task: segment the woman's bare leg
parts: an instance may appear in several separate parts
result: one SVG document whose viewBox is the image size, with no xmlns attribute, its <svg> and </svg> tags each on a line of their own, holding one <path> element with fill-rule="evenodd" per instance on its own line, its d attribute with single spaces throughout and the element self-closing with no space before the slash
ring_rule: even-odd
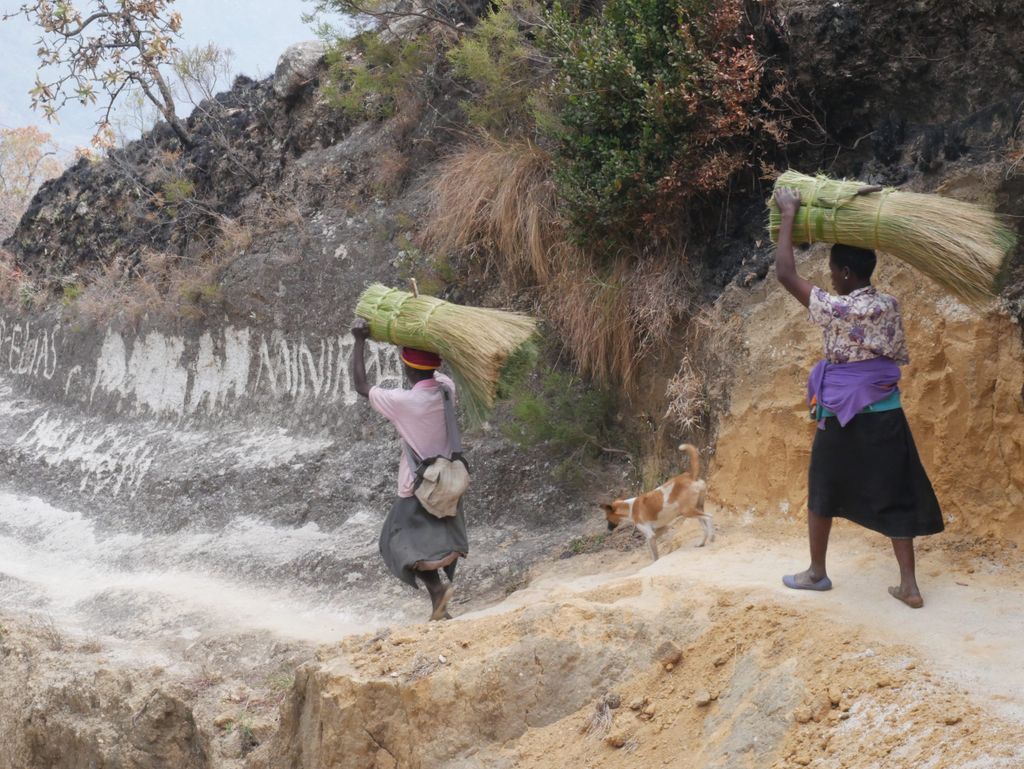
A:
<svg viewBox="0 0 1024 769">
<path fill-rule="evenodd" d="M 912 538 L 895 539 L 891 539 L 893 548 L 900 570 L 900 585 L 888 587 L 889 593 L 896 598 L 912 608 L 921 608 L 924 604 L 916 579 L 914 546 Z"/>
<path fill-rule="evenodd" d="M 797 585 L 806 586 L 818 582 L 827 576 L 826 561 L 827 548 L 832 524 L 832 518 L 818 515 L 808 510 L 808 533 L 811 562 L 810 567 L 805 571 L 795 574 L 793 578 Z"/>
</svg>

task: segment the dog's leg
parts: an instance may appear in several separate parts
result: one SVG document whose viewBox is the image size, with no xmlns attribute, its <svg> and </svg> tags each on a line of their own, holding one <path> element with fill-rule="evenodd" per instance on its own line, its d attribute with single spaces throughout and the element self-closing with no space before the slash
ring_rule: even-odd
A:
<svg viewBox="0 0 1024 769">
<path fill-rule="evenodd" d="M 657 537 L 651 536 L 647 541 L 648 546 L 650 553 L 652 557 L 652 562 L 657 561 L 659 557 L 658 549 L 657 544 Z"/>
<path fill-rule="evenodd" d="M 652 557 L 652 562 L 657 561 L 659 557 L 657 543 L 657 532 L 650 526 L 645 524 L 637 527 L 641 532 L 645 536 L 649 551 Z"/>
<path fill-rule="evenodd" d="M 705 516 L 701 515 L 697 517 L 702 529 L 703 539 L 694 547 L 704 547 L 708 540 L 708 532 L 706 523 Z"/>
<path fill-rule="evenodd" d="M 709 542 L 714 540 L 714 529 L 712 519 L 710 515 L 702 515 L 698 517 L 703 530 L 703 538 L 697 547 L 703 547 Z"/>
</svg>

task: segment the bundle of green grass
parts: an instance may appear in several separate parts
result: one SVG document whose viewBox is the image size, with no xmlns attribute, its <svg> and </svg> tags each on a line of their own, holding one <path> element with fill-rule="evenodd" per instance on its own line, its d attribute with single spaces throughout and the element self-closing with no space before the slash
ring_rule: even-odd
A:
<svg viewBox="0 0 1024 769">
<path fill-rule="evenodd" d="M 777 179 L 776 187 L 796 188 L 801 193 L 801 206 L 794 220 L 793 243 L 828 242 L 873 249 L 899 258 L 927 276 L 947 292 L 975 307 L 994 296 L 997 277 L 1017 241 L 1013 231 L 994 213 L 976 205 L 933 194 L 912 193 L 866 185 L 856 181 L 834 180 L 823 176 L 813 177 L 788 170 Z M 781 216 L 773 198 L 769 205 L 769 230 L 772 241 L 777 242 Z"/>
<path fill-rule="evenodd" d="M 419 295 L 373 283 L 362 293 L 356 308 L 356 314 L 368 322 L 371 339 L 437 353 L 448 363 L 459 386 L 460 399 L 472 421 L 479 421 L 486 417 L 499 397 L 507 397 L 517 381 L 535 364 L 537 356 L 537 322 L 531 317 L 520 313 L 458 305 L 431 296 Z"/>
</svg>

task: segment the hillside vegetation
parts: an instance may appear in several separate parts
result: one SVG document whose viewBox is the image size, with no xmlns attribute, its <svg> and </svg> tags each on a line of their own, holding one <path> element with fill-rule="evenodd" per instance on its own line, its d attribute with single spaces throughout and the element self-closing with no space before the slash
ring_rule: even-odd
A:
<svg viewBox="0 0 1024 769">
<path fill-rule="evenodd" d="M 101 160 L 84 160 L 41 190 L 8 243 L 8 301 L 42 307 L 57 300 L 86 322 L 136 323 L 156 316 L 202 324 L 220 316 L 252 318 L 253 271 L 242 267 L 258 253 L 303 260 L 296 279 L 324 278 L 317 220 L 371 210 L 380 217 L 371 230 L 348 235 L 378 265 L 390 264 L 393 278 L 417 277 L 424 289 L 455 300 L 517 306 L 545 318 L 551 358 L 571 365 L 582 388 L 598 388 L 608 409 L 595 428 L 618 436 L 587 440 L 596 454 L 615 445 L 659 468 L 664 448 L 685 437 L 710 447 L 729 392 L 714 376 L 732 352 L 727 320 L 709 311 L 711 301 L 733 280 L 747 286 L 763 278 L 773 257 L 764 230 L 764 202 L 777 171 L 790 167 L 930 190 L 964 167 L 986 168 L 986 203 L 1010 214 L 1024 211 L 1024 169 L 1021 165 L 1021 35 L 1013 2 L 885 4 L 871 0 L 822 6 L 790 0 L 607 0 L 388 3 L 323 0 L 318 9 L 352 13 L 364 23 L 355 36 L 331 35 L 322 61 L 285 85 L 239 79 L 231 90 L 205 102 L 185 123 L 187 146 L 166 124 Z M 1003 298 L 1016 314 L 1024 292 L 1019 255 L 1008 271 Z M 347 323 L 349 311 L 322 297 L 338 324 Z M 551 389 L 538 381 L 528 400 Z M 557 422 L 550 403 L 540 410 Z"/>
</svg>

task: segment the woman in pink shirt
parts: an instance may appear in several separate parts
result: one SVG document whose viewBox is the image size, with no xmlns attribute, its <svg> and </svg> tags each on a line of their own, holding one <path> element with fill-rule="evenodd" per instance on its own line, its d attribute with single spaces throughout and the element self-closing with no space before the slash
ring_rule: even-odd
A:
<svg viewBox="0 0 1024 769">
<path fill-rule="evenodd" d="M 427 511 L 414 494 L 416 468 L 410 464 L 408 447 L 421 459 L 442 455 L 450 457 L 451 451 L 446 426 L 444 397 L 451 397 L 454 406 L 455 386 L 451 379 L 437 371 L 442 361 L 436 354 L 402 347 L 402 359 L 410 389 L 369 387 L 365 373 L 364 348 L 370 330 L 363 320 L 351 328 L 355 341 L 352 358 L 353 382 L 357 392 L 368 399 L 372 408 L 390 421 L 399 433 L 403 446 L 399 461 L 397 497 L 390 510 L 381 532 L 379 544 L 381 555 L 390 571 L 404 582 L 418 589 L 417 578 L 425 584 L 432 601 L 431 621 L 449 618 L 447 610 L 453 591 L 453 580 L 458 559 L 468 554 L 468 541 L 461 500 L 455 517 L 438 518 Z M 442 578 L 442 570 L 447 577 L 447 584 Z"/>
<path fill-rule="evenodd" d="M 793 222 L 801 201 L 798 190 L 780 189 L 774 194 L 781 216 L 776 262 L 778 281 L 809 310 L 809 319 L 823 330 L 824 358 L 814 368 L 808 380 L 808 398 L 817 426 L 809 466 L 808 523 L 811 564 L 805 571 L 782 578 L 785 585 L 793 589 L 828 590 L 833 586 L 826 569 L 826 554 L 833 516 L 846 518 L 890 538 L 900 573 L 900 584 L 889 588 L 891 595 L 914 609 L 924 605 L 916 579 L 913 538 L 943 531 L 942 512 L 921 462 L 899 400 L 900 366 L 910 362 L 897 300 L 879 291 L 869 282 L 877 259 L 873 251 L 842 245 L 833 245 L 830 258 L 831 283 L 836 294 L 830 294 L 801 277 L 796 271 L 793 250 Z"/>
</svg>

